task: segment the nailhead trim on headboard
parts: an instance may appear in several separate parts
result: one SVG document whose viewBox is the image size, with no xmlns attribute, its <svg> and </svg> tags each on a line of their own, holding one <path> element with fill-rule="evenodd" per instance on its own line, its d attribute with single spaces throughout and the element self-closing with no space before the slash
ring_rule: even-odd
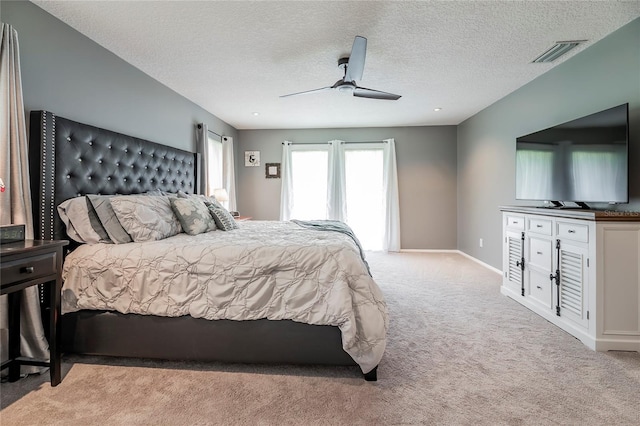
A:
<svg viewBox="0 0 640 426">
<path fill-rule="evenodd" d="M 46 203 L 44 188 L 45 188 L 46 175 L 43 173 L 41 173 L 41 180 L 39 189 L 40 199 L 40 235 L 35 238 L 42 238 L 45 234 Z M 44 110 L 41 117 L 42 123 L 42 131 L 41 140 L 46 140 L 47 120 L 47 114 Z M 42 144 L 41 161 L 41 170 L 46 170 L 47 144 Z"/>
<path fill-rule="evenodd" d="M 50 186 L 50 212 L 49 216 L 50 220 L 50 239 L 53 240 L 54 238 L 54 213 L 56 210 L 56 205 L 54 204 L 55 194 L 55 165 L 56 159 L 55 155 L 56 147 L 55 139 L 56 131 L 56 117 L 52 112 L 51 116 L 52 120 L 52 133 L 51 146 L 51 156 L 52 160 L 51 163 L 50 176 L 51 182 L 54 182 Z"/>
</svg>

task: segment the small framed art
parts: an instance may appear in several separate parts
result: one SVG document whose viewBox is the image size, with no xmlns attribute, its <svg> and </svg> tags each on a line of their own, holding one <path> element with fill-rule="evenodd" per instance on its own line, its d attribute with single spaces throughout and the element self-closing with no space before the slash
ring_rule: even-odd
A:
<svg viewBox="0 0 640 426">
<path fill-rule="evenodd" d="M 260 151 L 245 151 L 245 167 L 255 167 L 260 166 Z"/>
<path fill-rule="evenodd" d="M 280 169 L 281 163 L 265 163 L 265 177 L 268 178 L 280 178 Z"/>
</svg>

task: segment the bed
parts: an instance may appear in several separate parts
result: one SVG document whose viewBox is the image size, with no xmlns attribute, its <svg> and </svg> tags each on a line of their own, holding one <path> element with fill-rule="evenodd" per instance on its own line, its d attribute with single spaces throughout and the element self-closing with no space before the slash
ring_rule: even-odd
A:
<svg viewBox="0 0 640 426">
<path fill-rule="evenodd" d="M 249 221 L 240 223 L 238 229 L 231 232 L 215 231 L 192 236 L 182 233 L 158 241 L 122 244 L 71 244 L 65 258 L 63 295 L 62 350 L 69 353 L 176 360 L 359 366 L 366 380 L 377 380 L 377 365 L 383 354 L 388 323 L 384 301 L 355 245 L 344 234 L 305 229 L 293 223 Z M 200 158 L 196 154 L 65 119 L 46 111 L 33 111 L 30 117 L 30 167 L 36 239 L 70 239 L 56 207 L 64 201 L 89 194 L 104 195 L 144 194 L 149 191 L 191 194 L 200 193 Z M 139 267 L 133 272 L 147 293 L 133 296 L 118 280 L 122 274 L 104 275 L 95 270 L 132 270 L 131 265 L 121 266 L 128 259 Z M 133 254 L 157 253 L 155 262 L 137 257 Z M 175 275 L 167 279 L 161 268 L 169 268 Z M 182 288 L 189 298 L 168 292 Z M 323 250 L 320 257 L 311 251 L 314 247 Z M 225 282 L 232 285 L 229 290 L 219 290 Z M 296 270 L 309 263 L 309 271 Z M 292 242 L 281 238 L 285 235 L 292 235 Z"/>
</svg>

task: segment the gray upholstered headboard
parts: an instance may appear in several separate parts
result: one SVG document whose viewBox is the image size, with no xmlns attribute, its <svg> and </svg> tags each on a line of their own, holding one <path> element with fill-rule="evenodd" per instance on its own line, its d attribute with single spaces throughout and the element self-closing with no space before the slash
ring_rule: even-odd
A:
<svg viewBox="0 0 640 426">
<path fill-rule="evenodd" d="M 147 141 L 63 118 L 46 111 L 32 111 L 30 117 L 30 141 L 29 148 L 31 185 L 34 216 L 34 233 L 36 239 L 66 239 L 66 230 L 58 215 L 56 206 L 69 198 L 89 194 L 130 194 L 141 193 L 156 189 L 169 192 L 200 193 L 200 159 L 198 154 Z"/>
</svg>

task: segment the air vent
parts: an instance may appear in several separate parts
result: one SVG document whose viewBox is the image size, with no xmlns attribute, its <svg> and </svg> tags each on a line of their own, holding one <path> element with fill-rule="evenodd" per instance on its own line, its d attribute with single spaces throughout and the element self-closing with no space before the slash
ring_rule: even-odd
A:
<svg viewBox="0 0 640 426">
<path fill-rule="evenodd" d="M 587 40 L 577 40 L 575 41 L 560 41 L 543 53 L 533 60 L 532 63 L 542 63 L 551 62 L 555 60 L 569 51 L 580 44 Z"/>
</svg>

